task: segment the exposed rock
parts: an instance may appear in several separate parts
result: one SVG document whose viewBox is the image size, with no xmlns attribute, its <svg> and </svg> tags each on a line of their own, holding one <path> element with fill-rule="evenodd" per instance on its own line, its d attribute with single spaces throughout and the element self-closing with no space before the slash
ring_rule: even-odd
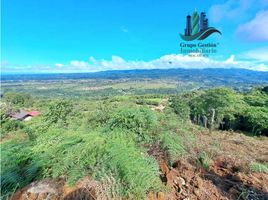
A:
<svg viewBox="0 0 268 200">
<path fill-rule="evenodd" d="M 166 194 L 162 192 L 160 192 L 156 194 L 151 192 L 150 191 L 147 197 L 147 200 L 168 200 L 171 198 L 168 198 Z"/>
<path fill-rule="evenodd" d="M 15 193 L 12 199 L 13 200 L 82 200 L 80 199 L 87 200 L 95 200 L 95 192 L 93 187 L 88 187 L 89 184 L 88 184 L 90 180 L 86 177 L 81 181 L 78 182 L 75 186 L 71 187 L 67 185 L 64 181 L 58 180 L 50 180 L 36 181 L 27 186 L 26 187 L 19 190 Z M 94 186 L 93 183 L 92 186 Z"/>
<path fill-rule="evenodd" d="M 28 186 L 20 190 L 15 193 L 12 199 L 15 200 L 57 200 L 61 199 L 62 189 L 63 184 L 60 180 L 59 182 L 48 180 L 44 180 L 42 181 L 37 181 L 32 183 Z"/>
<path fill-rule="evenodd" d="M 166 200 L 165 194 L 163 192 L 159 192 L 157 195 L 157 200 Z"/>
<path fill-rule="evenodd" d="M 183 185 L 187 185 L 186 184 L 185 180 L 181 177 L 175 177 L 174 181 L 173 179 L 174 184 L 178 185 L 180 187 L 185 186 Z"/>
</svg>

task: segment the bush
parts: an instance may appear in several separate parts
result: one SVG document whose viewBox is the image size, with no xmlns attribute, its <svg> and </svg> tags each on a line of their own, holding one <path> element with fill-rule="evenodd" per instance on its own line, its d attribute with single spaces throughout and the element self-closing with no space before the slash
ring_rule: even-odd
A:
<svg viewBox="0 0 268 200">
<path fill-rule="evenodd" d="M 101 161 L 102 168 L 109 172 L 109 171 L 114 174 L 116 179 L 120 185 L 119 188 L 123 186 L 124 188 L 122 191 L 122 196 L 128 199 L 146 199 L 146 195 L 148 191 L 159 191 L 162 186 L 159 176 L 159 170 L 157 162 L 152 157 L 148 156 L 146 152 L 138 147 L 133 140 L 123 133 L 119 134 L 115 132 L 110 135 L 106 142 L 105 147 L 105 154 Z"/>
<path fill-rule="evenodd" d="M 93 127 L 104 126 L 108 123 L 111 118 L 112 114 L 112 112 L 114 108 L 110 105 L 106 103 L 103 106 L 102 104 L 97 107 L 97 109 L 91 112 L 87 115 L 87 120 L 88 124 L 89 124 Z"/>
<path fill-rule="evenodd" d="M 182 142 L 182 138 L 178 135 L 175 133 L 170 132 L 166 132 L 159 135 L 159 139 L 162 147 L 168 153 L 169 161 L 172 163 L 179 159 L 180 157 L 181 156 L 186 153 Z"/>
<path fill-rule="evenodd" d="M 137 134 L 142 139 L 144 139 L 148 137 L 148 133 L 154 129 L 156 127 L 157 123 L 157 117 L 155 113 L 149 109 L 147 108 L 124 108 L 116 113 L 112 118 L 109 123 L 110 130 L 111 129 L 117 129 L 117 128 L 121 129 L 125 129 L 129 131 L 131 131 Z"/>
<path fill-rule="evenodd" d="M 136 104 L 143 105 L 149 105 L 158 106 L 162 99 L 158 98 L 157 99 L 151 98 L 147 99 L 149 98 L 143 97 L 139 97 L 138 99 L 137 97 Z"/>
<path fill-rule="evenodd" d="M 39 166 L 31 160 L 31 154 L 30 143 L 28 142 L 19 143 L 15 142 L 8 142 L 1 145 L 1 195 L 7 196 L 13 192 L 17 189 L 22 187 L 28 184 L 34 180 L 39 176 Z"/>
<path fill-rule="evenodd" d="M 50 124 L 54 124 L 59 122 L 60 123 L 66 124 L 68 116 L 70 116 L 73 112 L 73 105 L 68 101 L 60 100 L 58 100 L 51 103 L 50 104 L 47 111 L 44 115 L 44 120 Z"/>
<path fill-rule="evenodd" d="M 226 88 L 214 88 L 205 91 L 188 99 L 191 109 L 191 118 L 195 123 L 199 124 L 208 125 L 208 127 L 213 128 L 213 127 L 218 128 L 225 130 L 231 129 L 236 130 L 249 131 L 256 135 L 262 134 L 263 135 L 268 135 L 268 126 L 267 128 L 268 120 L 268 96 L 264 89 L 253 89 L 249 92 L 244 94 L 236 92 L 234 90 Z"/>
<path fill-rule="evenodd" d="M 36 140 L 35 145 L 32 149 L 34 155 L 40 159 L 35 161 L 42 165 L 43 173 L 43 177 L 55 177 L 66 176 L 68 181 L 71 185 L 83 177 L 94 172 L 94 168 L 97 163 L 98 159 L 101 155 L 104 139 L 99 134 L 95 133 L 90 133 L 86 134 L 78 130 L 75 132 L 68 132 L 63 128 L 59 128 L 54 126 L 49 128 L 46 133 L 39 136 Z"/>
<path fill-rule="evenodd" d="M 191 102 L 191 112 L 192 118 L 198 118 L 198 116 L 205 116 L 208 118 L 209 126 L 213 129 L 214 125 L 219 126 L 222 121 L 224 120 L 230 124 L 225 124 L 225 126 L 232 126 L 232 122 L 235 120 L 235 116 L 241 114 L 245 105 L 242 95 L 237 93 L 231 89 L 225 88 L 216 88 L 212 89 L 209 89 L 199 96 L 194 98 Z M 234 127 L 229 127 L 232 128 Z"/>
<path fill-rule="evenodd" d="M 189 120 L 190 118 L 190 108 L 186 100 L 185 100 L 178 98 L 173 98 L 171 101 L 171 106 L 176 114 L 178 115 L 180 119 L 185 120 Z"/>
<path fill-rule="evenodd" d="M 243 117 L 243 124 L 246 129 L 254 134 L 260 134 L 267 135 L 268 137 L 268 108 L 264 107 L 258 107 L 248 106 Z"/>
<path fill-rule="evenodd" d="M 21 129 L 23 128 L 23 124 L 19 121 L 13 120 L 7 120 L 6 122 L 1 125 L 1 135 L 12 131 L 17 131 L 15 130 Z"/>
<path fill-rule="evenodd" d="M 112 174 L 116 181 L 116 188 L 122 188 L 121 195 L 131 198 L 138 197 L 138 199 L 142 199 L 146 197 L 146 192 L 159 189 L 161 185 L 158 166 L 155 160 L 147 155 L 145 151 L 139 148 L 131 137 L 118 130 L 109 134 L 101 134 L 93 132 L 89 133 L 84 133 L 78 130 L 78 131 L 74 133 L 64 131 L 64 129 L 57 129 L 54 127 L 50 127 L 46 134 L 42 135 L 37 138 L 35 145 L 32 149 L 34 156 L 39 159 L 34 162 L 41 164 L 44 177 L 66 177 L 69 184 L 73 184 L 81 178 L 88 175 L 95 177 L 99 180 L 102 180 L 108 174 Z"/>
<path fill-rule="evenodd" d="M 0 115 L 1 119 L 0 123 L 1 127 L 0 134 L 1 137 L 8 133 L 12 131 L 16 131 L 23 128 L 24 127 L 23 124 L 19 121 L 11 119 L 8 117 L 7 117 L 5 113 L 1 111 Z"/>
</svg>

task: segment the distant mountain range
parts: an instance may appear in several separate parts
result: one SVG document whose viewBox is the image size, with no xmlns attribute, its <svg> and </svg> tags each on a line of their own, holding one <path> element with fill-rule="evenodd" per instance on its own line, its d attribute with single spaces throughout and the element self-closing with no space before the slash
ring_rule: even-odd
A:
<svg viewBox="0 0 268 200">
<path fill-rule="evenodd" d="M 253 71 L 244 69 L 224 69 L 220 68 L 196 69 L 163 69 L 141 70 L 122 70 L 106 71 L 91 73 L 77 73 L 37 74 L 1 74 L 1 81 L 32 80 L 54 80 L 77 79 L 120 79 L 124 78 L 131 79 L 147 78 L 152 79 L 167 79 L 169 78 L 184 81 L 202 82 L 206 80 L 224 84 L 230 82 L 253 84 L 264 83 L 268 83 L 268 72 Z"/>
</svg>

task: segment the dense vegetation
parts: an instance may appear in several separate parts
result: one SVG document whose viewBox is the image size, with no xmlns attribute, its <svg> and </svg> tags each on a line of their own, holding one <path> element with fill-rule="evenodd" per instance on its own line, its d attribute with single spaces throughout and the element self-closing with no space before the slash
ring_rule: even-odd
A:
<svg viewBox="0 0 268 200">
<path fill-rule="evenodd" d="M 101 102 L 98 101 L 91 103 L 80 101 L 79 103 L 71 101 L 61 100 L 57 100 L 49 102 L 43 107 L 43 115 L 28 122 L 18 122 L 11 119 L 7 122 L 3 121 L 3 128 L 8 122 L 24 124 L 19 130 L 15 129 L 9 134 L 14 134 L 14 138 L 3 143 L 1 147 L 2 151 L 1 164 L 2 164 L 1 179 L 2 196 L 8 194 L 34 180 L 50 177 L 56 178 L 59 177 L 66 178 L 69 184 L 73 184 L 81 178 L 87 175 L 90 175 L 100 182 L 107 177 L 116 180 L 116 185 L 112 185 L 105 189 L 110 192 L 106 196 L 116 198 L 120 196 L 143 199 L 148 191 L 159 191 L 164 189 L 159 177 L 158 165 L 155 159 L 147 154 L 148 149 L 145 144 L 163 141 L 163 147 L 167 149 L 173 159 L 180 151 L 184 151 L 183 147 L 175 147 L 174 142 L 180 142 L 180 137 L 170 133 L 164 132 L 168 129 L 169 123 L 165 127 L 158 127 L 160 121 L 164 120 L 165 116 L 161 114 L 151 111 L 148 107 L 140 107 L 133 101 L 119 101 L 115 98 Z M 26 138 L 16 138 L 21 132 L 25 132 L 29 136 Z M 9 103 L 9 98 L 4 98 L 4 105 Z M 35 105 L 40 104 L 36 100 Z"/>
<path fill-rule="evenodd" d="M 110 179 L 110 184 L 105 184 L 106 197 L 117 199 L 121 197 L 136 199 L 145 199 L 149 191 L 163 191 L 168 190 L 159 177 L 159 168 L 156 157 L 149 153 L 152 147 L 158 148 L 167 156 L 170 167 L 179 159 L 191 152 L 191 145 L 196 139 L 192 131 L 198 127 L 191 124 L 192 122 L 210 129 L 239 130 L 257 135 L 268 134 L 268 96 L 267 87 L 252 90 L 246 93 L 240 93 L 228 88 L 217 88 L 186 93 L 178 96 L 172 96 L 166 106 L 163 112 L 157 112 L 152 109 L 159 104 L 164 97 L 159 95 L 135 96 L 118 96 L 100 100 L 72 99 L 56 99 L 46 100 L 33 98 L 29 95 L 18 93 L 6 93 L 1 104 L 1 135 L 2 139 L 1 150 L 1 178 L 2 198 L 9 196 L 17 189 L 22 187 L 35 180 L 39 180 L 47 177 L 65 179 L 71 186 L 82 178 L 89 175 L 101 184 Z M 9 114 L 11 108 L 15 110 L 19 108 L 31 109 L 38 108 L 43 114 L 31 120 L 21 122 L 10 119 Z M 196 162 L 201 164 L 206 170 L 209 166 L 209 160 L 206 152 L 202 152 L 196 157 Z M 251 166 L 252 170 L 259 171 L 267 170 L 266 164 L 255 163 Z"/>
<path fill-rule="evenodd" d="M 268 98 L 267 87 L 263 88 L 255 89 L 247 93 L 238 93 L 231 89 L 227 88 L 216 88 L 184 95 L 172 99 L 172 106 L 177 114 L 182 118 L 187 119 L 191 119 L 193 123 L 212 129 L 231 130 L 240 130 L 249 132 L 256 135 L 268 135 Z"/>
</svg>

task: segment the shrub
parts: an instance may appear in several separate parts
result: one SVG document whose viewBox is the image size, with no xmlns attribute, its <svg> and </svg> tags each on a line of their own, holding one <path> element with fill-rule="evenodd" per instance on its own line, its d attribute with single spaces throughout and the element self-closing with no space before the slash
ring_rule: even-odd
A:
<svg viewBox="0 0 268 200">
<path fill-rule="evenodd" d="M 185 100 L 178 98 L 173 98 L 171 102 L 171 106 L 176 114 L 178 115 L 180 119 L 185 120 L 189 120 L 190 118 L 190 108 L 186 100 Z"/>
<path fill-rule="evenodd" d="M 34 161 L 42 165 L 43 177 L 66 177 L 69 184 L 73 184 L 81 178 L 88 175 L 91 175 L 101 181 L 108 174 L 112 174 L 116 181 L 116 188 L 122 188 L 120 191 L 121 195 L 131 198 L 138 197 L 138 199 L 145 198 L 146 194 L 149 190 L 157 190 L 161 187 L 161 182 L 159 178 L 159 173 L 158 166 L 155 160 L 147 155 L 144 150 L 141 149 L 137 146 L 132 138 L 118 130 L 109 134 L 89 133 L 85 133 L 78 131 L 74 133 L 64 131 L 64 129 L 57 129 L 54 127 L 50 127 L 46 135 L 45 133 L 37 138 L 36 143 L 32 150 L 35 157 L 40 159 Z"/>
<path fill-rule="evenodd" d="M 157 162 L 152 157 L 148 156 L 146 152 L 138 147 L 133 140 L 123 133 L 116 134 L 112 133 L 106 141 L 105 148 L 105 154 L 101 161 L 102 168 L 109 172 L 109 171 L 114 174 L 117 181 L 120 185 L 119 188 L 123 186 L 124 188 L 122 191 L 122 196 L 131 199 L 145 199 L 148 191 L 159 191 L 162 186 L 161 182 L 159 178 L 159 170 Z"/>
<path fill-rule="evenodd" d="M 19 121 L 11 119 L 7 117 L 3 114 L 1 112 L 1 126 L 0 135 L 1 137 L 8 133 L 12 131 L 16 131 L 23 128 L 24 127 L 22 123 Z"/>
<path fill-rule="evenodd" d="M 164 150 L 166 150 L 168 154 L 169 160 L 172 163 L 179 159 L 179 157 L 183 155 L 186 151 L 185 150 L 182 142 L 182 138 L 178 135 L 175 133 L 170 132 L 166 132 L 159 135 L 159 139 Z"/>
<path fill-rule="evenodd" d="M 68 101 L 61 100 L 57 100 L 49 104 L 48 110 L 47 111 L 44 115 L 44 120 L 50 124 L 57 123 L 59 122 L 60 123 L 66 124 L 68 116 L 69 116 L 72 114 L 73 110 L 73 105 Z"/>
<path fill-rule="evenodd" d="M 242 95 L 237 93 L 231 89 L 225 88 L 215 88 L 204 91 L 206 92 L 196 97 L 190 102 L 191 106 L 191 115 L 193 119 L 199 121 L 200 116 L 206 116 L 208 120 L 208 124 L 210 128 L 213 128 L 220 125 L 220 123 L 224 121 L 229 123 L 225 123 L 225 127 L 232 128 L 234 120 L 235 120 L 235 116 L 240 114 L 243 110 L 245 103 Z"/>
<path fill-rule="evenodd" d="M 102 151 L 104 139 L 99 134 L 95 133 L 90 133 L 86 134 L 82 132 L 78 131 L 74 132 L 67 132 L 62 128 L 50 127 L 47 132 L 47 133 L 40 136 L 36 139 L 36 143 L 32 150 L 36 157 L 41 158 L 37 162 L 41 163 L 43 170 L 43 177 L 55 177 L 66 176 L 69 183 L 73 184 L 82 177 L 93 173 L 93 170 L 98 161 Z"/>
<path fill-rule="evenodd" d="M 144 97 L 143 98 L 141 97 L 136 100 L 136 104 L 143 105 L 149 105 L 158 106 L 162 99 L 158 98 L 159 99 L 152 99 L 154 98 L 148 99 Z"/>
<path fill-rule="evenodd" d="M 19 143 L 15 142 L 8 142 L 1 145 L 1 196 L 6 195 L 4 196 L 9 196 L 9 194 L 15 191 L 15 190 L 28 184 L 39 176 L 39 171 L 40 167 L 35 163 L 31 160 L 31 154 L 30 143 L 28 142 Z"/>
<path fill-rule="evenodd" d="M 148 137 L 148 133 L 154 129 L 156 127 L 157 123 L 157 117 L 155 113 L 149 109 L 147 108 L 124 108 L 116 113 L 112 118 L 110 121 L 109 126 L 112 130 L 117 128 L 124 129 L 131 131 L 132 131 L 137 134 L 142 139 L 146 138 Z"/>
<path fill-rule="evenodd" d="M 91 126 L 96 127 L 106 125 L 110 119 L 112 114 L 113 109 L 110 104 L 105 103 L 104 105 L 99 105 L 96 110 L 93 111 L 88 114 L 87 121 Z"/>
</svg>

